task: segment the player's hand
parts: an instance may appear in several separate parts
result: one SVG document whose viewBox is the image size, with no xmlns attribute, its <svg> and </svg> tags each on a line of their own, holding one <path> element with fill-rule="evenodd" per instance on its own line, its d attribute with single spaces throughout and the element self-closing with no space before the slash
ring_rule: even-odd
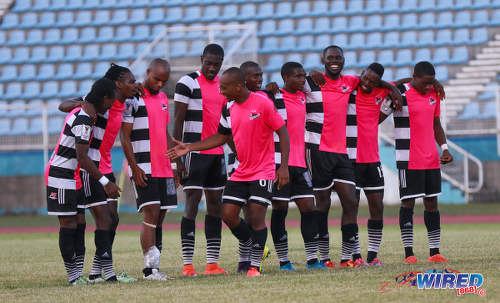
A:
<svg viewBox="0 0 500 303">
<path fill-rule="evenodd" d="M 439 100 L 444 100 L 446 96 L 445 93 L 444 87 L 443 86 L 439 81 L 435 80 L 434 83 L 434 87 L 438 96 L 441 99 Z"/>
<path fill-rule="evenodd" d="M 392 106 L 394 110 L 398 111 L 402 110 L 402 106 L 403 102 L 402 96 L 400 92 L 397 88 L 393 88 L 389 94 L 392 100 L 392 102 L 391 106 Z"/>
<path fill-rule="evenodd" d="M 177 144 L 175 147 L 168 149 L 166 154 L 164 155 L 167 157 L 172 160 L 176 159 L 187 154 L 189 151 L 190 153 L 189 145 L 177 140 L 173 137 L 173 142 Z"/>
<path fill-rule="evenodd" d="M 87 102 L 82 102 L 81 105 L 82 105 L 82 109 L 88 114 L 94 124 L 96 123 L 97 115 L 95 108 L 91 103 Z"/>
<path fill-rule="evenodd" d="M 282 188 L 284 186 L 289 183 L 289 171 L 287 166 L 280 165 L 280 166 L 277 171 L 275 183 L 279 184 L 277 186 L 277 188 L 278 190 Z"/>
<path fill-rule="evenodd" d="M 326 84 L 326 80 L 324 76 L 320 71 L 316 70 L 312 70 L 309 74 L 314 83 L 319 86 L 323 86 Z"/>
<path fill-rule="evenodd" d="M 142 169 L 137 166 L 136 166 L 132 168 L 132 176 L 135 183 L 136 184 L 141 187 L 146 187 L 147 185 L 146 181 L 148 180 L 148 179 L 145 173 Z"/>
<path fill-rule="evenodd" d="M 450 152 L 446 149 L 442 152 L 442 154 L 440 160 L 441 164 L 445 164 L 449 163 L 453 161 L 453 157 Z"/>
<path fill-rule="evenodd" d="M 145 91 L 141 83 L 140 82 L 136 82 L 138 83 L 135 83 L 135 88 L 136 94 L 134 95 L 144 97 L 145 95 Z"/>
<path fill-rule="evenodd" d="M 186 177 L 186 169 L 183 162 L 182 162 L 179 157 L 176 162 L 176 164 L 177 168 L 174 171 L 174 178 L 176 186 L 177 187 L 179 187 L 182 183 L 182 182 Z"/>
<path fill-rule="evenodd" d="M 121 196 L 120 195 L 121 189 L 114 183 L 110 181 L 104 188 L 105 191 L 107 196 L 114 199 L 115 199 Z"/>
<path fill-rule="evenodd" d="M 265 88 L 266 92 L 267 92 L 273 95 L 277 94 L 279 91 L 279 87 L 277 83 L 275 82 L 271 82 L 267 84 L 266 84 Z"/>
</svg>

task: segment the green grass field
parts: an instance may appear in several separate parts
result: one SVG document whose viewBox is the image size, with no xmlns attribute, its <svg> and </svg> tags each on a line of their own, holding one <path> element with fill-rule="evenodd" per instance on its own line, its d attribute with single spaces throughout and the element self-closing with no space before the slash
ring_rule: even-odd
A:
<svg viewBox="0 0 500 303">
<path fill-rule="evenodd" d="M 0 302 L 225 302 L 359 302 L 367 299 L 371 302 L 500 302 L 500 296 L 500 245 L 498 233 L 500 224 L 470 224 L 466 225 L 442 225 L 442 253 L 452 261 L 445 266 L 434 266 L 427 263 L 427 240 L 425 226 L 415 227 L 415 252 L 421 264 L 411 266 L 402 264 L 403 252 L 398 226 L 385 226 L 381 250 L 379 255 L 385 265 L 373 268 L 341 269 L 307 271 L 305 267 L 303 245 L 298 228 L 289 228 L 290 254 L 292 261 L 296 262 L 297 271 L 290 273 L 279 272 L 275 253 L 264 262 L 264 275 L 257 278 L 248 278 L 235 273 L 237 264 L 237 241 L 228 231 L 224 229 L 220 265 L 230 271 L 229 275 L 214 277 L 201 276 L 193 278 L 182 278 L 182 262 L 179 231 L 164 231 L 164 248 L 160 269 L 175 279 L 164 282 L 139 281 L 133 284 L 107 284 L 67 287 L 65 272 L 59 252 L 57 234 L 20 234 L 0 235 Z M 422 271 L 426 269 L 447 267 L 463 272 L 482 273 L 484 277 L 484 288 L 487 293 L 485 297 L 469 294 L 458 298 L 453 290 L 421 290 L 408 286 L 397 287 L 393 282 L 395 276 L 408 271 Z M 138 232 L 119 232 L 114 247 L 114 257 L 115 271 L 126 270 L 131 276 L 140 277 L 143 263 Z M 195 266 L 199 273 L 204 270 L 205 252 L 204 247 L 205 241 L 203 231 L 198 231 L 195 258 Z M 340 256 L 340 228 L 331 226 L 332 258 L 337 261 Z M 94 251 L 93 234 L 89 232 L 86 239 L 87 251 L 85 272 L 88 273 Z M 363 254 L 366 254 L 367 240 L 366 227 L 360 227 L 360 237 Z M 389 292 L 381 294 L 380 289 L 385 281 L 390 281 Z M 272 240 L 269 234 L 268 245 L 272 248 Z"/>
</svg>

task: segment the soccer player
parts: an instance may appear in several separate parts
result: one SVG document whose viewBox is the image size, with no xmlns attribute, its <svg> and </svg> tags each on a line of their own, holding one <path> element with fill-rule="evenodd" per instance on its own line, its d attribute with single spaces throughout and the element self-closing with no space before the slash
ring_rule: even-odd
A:
<svg viewBox="0 0 500 303">
<path fill-rule="evenodd" d="M 98 133 L 102 138 L 99 150 L 101 157 L 98 168 L 107 178 L 113 182 L 116 180 L 112 171 L 111 160 L 111 151 L 121 126 L 125 100 L 139 94 L 141 88 L 136 83 L 135 78 L 129 69 L 112 63 L 104 77 L 115 82 L 117 91 L 116 94 L 116 99 L 111 108 L 105 115 L 101 116 L 97 115 L 89 110 L 89 116 L 96 117 L 98 126 L 103 131 Z M 117 199 L 108 197 L 100 184 L 91 178 L 86 173 L 82 172 L 84 176 L 82 179 L 86 188 L 85 194 L 88 201 L 86 207 L 90 208 L 97 225 L 102 228 L 109 231 L 111 249 L 114 242 L 117 227 L 119 220 L 117 206 Z M 89 278 L 90 282 L 103 282 L 101 275 L 102 269 L 99 256 L 95 255 Z M 77 107 L 82 105 L 82 98 L 63 101 L 59 108 L 63 111 L 68 112 Z M 134 278 L 130 278 L 125 274 L 119 275 L 118 279 L 123 282 L 131 282 Z M 84 110 L 86 105 L 83 102 Z"/>
<path fill-rule="evenodd" d="M 413 251 L 413 211 L 416 198 L 423 197 L 424 207 L 424 219 L 428 234 L 430 253 L 429 262 L 442 263 L 448 261 L 440 253 L 440 217 L 437 198 L 441 191 L 441 178 L 440 165 L 452 162 L 453 158 L 448 150 L 445 134 L 440 122 L 440 99 L 433 86 L 435 81 L 435 70 L 433 65 L 425 60 L 415 65 L 412 80 L 408 83 L 398 86 L 403 96 L 403 106 L 402 111 L 394 111 L 394 117 L 396 145 L 396 160 L 399 173 L 399 181 L 401 205 L 399 217 L 402 241 L 405 251 L 405 263 L 414 264 L 418 262 Z M 392 111 L 388 106 L 381 106 L 385 116 L 380 117 L 382 121 Z M 436 143 L 440 146 L 442 154 L 440 158 Z"/>
<path fill-rule="evenodd" d="M 294 201 L 297 205 L 301 214 L 301 231 L 304 241 L 307 263 L 307 268 L 326 268 L 324 264 L 320 263 L 317 258 L 318 242 L 316 237 L 318 233 L 314 210 L 314 198 L 311 177 L 306 165 L 305 154 L 305 143 L 304 139 L 306 110 L 306 97 L 303 91 L 306 78 L 306 74 L 301 64 L 294 62 L 287 62 L 281 67 L 281 72 L 284 82 L 284 86 L 273 98 L 275 106 L 285 121 L 290 135 L 290 155 L 288 165 L 289 169 L 290 183 L 279 190 L 274 186 L 273 190 L 271 224 L 271 233 L 280 264 L 280 270 L 295 270 L 289 259 L 288 252 L 288 236 L 285 226 L 285 220 L 288 210 L 289 201 Z M 279 140 L 275 134 L 275 161 L 278 167 L 281 162 L 279 148 Z"/>
<path fill-rule="evenodd" d="M 329 250 L 328 214 L 331 203 L 331 192 L 333 187 L 339 196 L 342 207 L 341 229 L 342 233 L 342 250 L 340 267 L 363 266 L 364 262 L 359 254 L 355 256 L 356 261 L 350 260 L 358 238 L 358 230 L 357 219 L 358 203 L 356 198 L 355 177 L 354 170 L 350 159 L 354 159 L 356 154 L 356 138 L 357 134 L 356 119 L 356 107 L 354 98 L 350 98 L 351 92 L 357 88 L 359 81 L 358 77 L 341 74 L 344 64 L 343 50 L 339 46 L 331 45 L 324 49 L 322 55 L 322 62 L 325 66 L 324 80 L 325 84 L 321 87 L 315 83 L 311 77 L 307 78 L 305 90 L 307 96 L 306 107 L 306 155 L 312 174 L 312 181 L 315 193 L 319 228 L 319 244 L 320 260 L 328 267 L 332 268 L 336 265 L 330 260 Z M 387 85 L 391 90 L 391 95 L 401 98 L 396 88 Z"/>
<path fill-rule="evenodd" d="M 246 276 L 260 276 L 259 268 L 267 236 L 267 229 L 265 223 L 265 217 L 267 206 L 271 204 L 273 180 L 277 181 L 279 190 L 289 182 L 288 168 L 289 142 L 287 130 L 283 120 L 270 101 L 266 97 L 248 90 L 245 85 L 244 75 L 239 68 L 233 67 L 224 72 L 220 80 L 220 91 L 230 102 L 224 107 L 217 133 L 199 142 L 187 144 L 177 141 L 178 145 L 167 153 L 170 158 L 175 158 L 184 155 L 193 150 L 206 150 L 226 143 L 232 134 L 240 164 L 230 178 L 224 190 L 222 213 L 223 220 L 233 233 L 240 241 L 251 243 L 251 265 Z M 280 146 L 282 163 L 276 172 L 275 170 L 273 132 L 277 132 L 280 139 Z M 240 219 L 239 214 L 243 205 L 248 206 L 249 225 L 244 221 Z"/>
<path fill-rule="evenodd" d="M 167 125 L 169 121 L 168 99 L 164 93 L 160 91 L 168 80 L 170 75 L 170 67 L 167 61 L 160 59 L 154 59 L 149 65 L 143 85 L 145 95 L 140 98 L 127 99 L 126 104 L 120 138 L 130 169 L 137 196 L 137 210 L 143 213 L 143 222 L 140 239 L 144 257 L 143 278 L 150 280 L 167 280 L 166 275 L 159 271 L 159 265 L 162 246 L 162 239 L 161 226 L 167 210 L 176 207 L 177 202 L 174 176 L 169 159 L 164 156 L 167 151 L 167 145 L 173 146 L 173 142 L 168 132 Z"/>
<path fill-rule="evenodd" d="M 78 189 L 78 167 L 84 169 L 103 185 L 104 190 L 110 197 L 117 198 L 120 190 L 116 185 L 100 173 L 96 164 L 100 155 L 98 150 L 99 146 L 95 142 L 97 128 L 92 120 L 84 110 L 76 107 L 67 117 L 56 148 L 50 159 L 46 169 L 47 201 L 48 214 L 58 216 L 60 225 L 59 238 L 59 246 L 68 276 L 69 283 L 75 285 L 87 284 L 87 281 L 82 277 L 83 259 L 77 261 L 77 256 L 81 254 L 81 250 L 85 251 L 84 238 L 77 234 L 77 207 L 82 208 L 85 203 L 83 199 L 82 189 Z M 96 112 L 102 115 L 111 107 L 115 99 L 115 84 L 111 80 L 103 78 L 98 80 L 93 84 L 90 92 L 85 98 L 86 107 L 93 107 Z M 117 281 L 112 269 L 112 262 L 109 244 L 105 238 L 100 237 L 96 239 L 97 249 L 101 255 L 106 254 L 103 265 L 112 270 L 108 272 L 108 281 Z"/>
<path fill-rule="evenodd" d="M 206 254 L 207 263 L 204 274 L 228 274 L 225 270 L 218 265 L 221 241 L 221 201 L 222 191 L 227 180 L 223 146 L 219 146 L 208 150 L 190 152 L 185 158 L 184 163 L 177 161 L 177 173 L 182 180 L 183 188 L 186 194 L 186 202 L 184 215 L 181 221 L 181 237 L 183 260 L 183 275 L 196 277 L 197 273 L 193 265 L 193 258 L 195 243 L 195 221 L 203 191 L 205 195 L 207 211 L 205 218 Z M 217 128 L 222 109 L 226 101 L 224 97 L 219 91 L 219 73 L 224 57 L 223 48 L 216 44 L 209 44 L 205 48 L 201 57 L 201 69 L 182 77 L 176 85 L 174 98 L 175 104 L 175 113 L 174 136 L 177 140 L 189 143 L 199 141 L 217 133 Z"/>
</svg>

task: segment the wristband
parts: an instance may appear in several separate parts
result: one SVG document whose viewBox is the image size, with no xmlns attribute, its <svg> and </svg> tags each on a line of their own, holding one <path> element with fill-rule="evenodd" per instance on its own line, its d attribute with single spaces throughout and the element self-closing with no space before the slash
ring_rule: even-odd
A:
<svg viewBox="0 0 500 303">
<path fill-rule="evenodd" d="M 171 168 L 174 170 L 178 169 L 177 168 L 177 164 L 173 162 L 171 162 Z"/>
<path fill-rule="evenodd" d="M 445 143 L 440 146 L 442 151 L 447 150 L 448 150 L 448 147 L 446 143 Z"/>
<path fill-rule="evenodd" d="M 99 182 L 103 185 L 101 186 L 106 186 L 110 181 L 106 176 L 102 176 L 99 180 Z"/>
</svg>

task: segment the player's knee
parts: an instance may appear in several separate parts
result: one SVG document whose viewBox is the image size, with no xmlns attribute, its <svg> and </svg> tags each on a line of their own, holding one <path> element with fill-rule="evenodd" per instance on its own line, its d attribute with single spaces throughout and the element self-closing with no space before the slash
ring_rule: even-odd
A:
<svg viewBox="0 0 500 303">
<path fill-rule="evenodd" d="M 272 203 L 272 209 L 275 210 L 288 210 L 288 201 L 279 201 L 273 200 Z"/>
</svg>

